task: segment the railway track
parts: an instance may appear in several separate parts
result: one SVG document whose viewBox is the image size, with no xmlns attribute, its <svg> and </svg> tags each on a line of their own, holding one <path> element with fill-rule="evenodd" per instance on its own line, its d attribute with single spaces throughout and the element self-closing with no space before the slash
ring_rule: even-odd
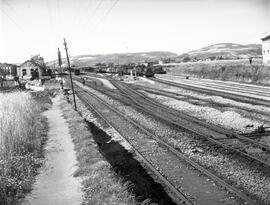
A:
<svg viewBox="0 0 270 205">
<path fill-rule="evenodd" d="M 215 125 L 210 124 L 166 106 L 159 103 L 130 88 L 129 89 L 129 85 L 110 79 L 109 79 L 114 86 L 118 89 L 119 93 L 116 92 L 116 90 L 112 91 L 98 87 L 94 87 L 94 89 L 97 89 L 101 92 L 134 107 L 135 108 L 143 112 L 176 126 L 183 128 L 196 134 L 211 142 L 212 143 L 241 155 L 251 161 L 257 162 L 260 166 L 262 165 L 268 169 L 270 166 L 270 147 L 266 145 L 260 143 L 254 139 L 250 138 L 247 136 L 243 136 Z M 244 150 L 251 147 L 257 150 L 258 148 L 261 152 L 248 153 Z M 240 140 L 240 143 L 235 144 L 235 139 Z M 92 86 L 91 83 L 87 85 Z"/>
<path fill-rule="evenodd" d="M 232 84 L 230 85 L 223 83 L 210 82 L 201 80 L 194 80 L 188 79 L 190 80 L 182 79 L 180 80 L 182 81 L 175 81 L 176 83 L 179 82 L 179 83 L 192 84 L 192 85 L 205 87 L 213 89 L 219 89 L 228 91 L 233 92 L 238 92 L 246 94 L 258 95 L 260 97 L 268 97 L 269 99 L 270 95 L 269 88 L 263 87 L 256 87 L 249 85 L 237 84 Z M 161 79 L 163 78 L 159 78 L 157 79 Z M 167 81 L 171 81 L 171 82 L 173 81 L 169 80 Z"/>
<path fill-rule="evenodd" d="M 192 84 L 200 86 L 208 86 L 214 88 L 226 90 L 227 89 L 233 91 L 259 95 L 263 96 L 270 97 L 270 87 L 268 86 L 257 85 L 246 83 L 242 83 L 227 81 L 203 79 L 195 78 L 191 78 L 187 79 L 183 77 L 178 78 L 180 77 L 174 78 L 177 76 L 167 76 L 161 75 L 156 78 L 161 79 L 174 82 L 181 82 L 189 84 Z"/>
<path fill-rule="evenodd" d="M 140 151 L 137 147 L 140 145 L 136 144 L 136 145 L 132 144 L 131 140 L 126 138 L 127 137 L 123 137 L 123 133 L 122 135 L 118 130 L 120 129 L 112 125 L 101 112 L 93 105 L 92 104 L 87 97 L 91 97 L 91 98 L 96 100 L 104 105 L 105 105 L 103 102 L 94 95 L 81 91 L 82 92 L 77 92 L 77 95 L 84 104 L 98 115 L 106 124 L 117 132 L 119 136 L 122 136 L 122 139 L 131 147 L 134 152 L 139 158 L 159 179 L 166 187 L 168 187 L 171 192 L 174 193 L 180 202 L 184 202 L 183 204 L 193 205 L 193 204 L 190 199 L 189 199 L 180 191 L 165 177 L 159 172 L 145 156 L 144 158 L 144 152 Z M 109 108 L 109 110 L 112 110 L 111 106 L 107 104 L 105 110 Z M 150 144 L 146 141 L 143 141 L 142 144 L 146 145 Z M 142 150 L 145 147 L 141 147 Z M 123 117 L 122 115 L 119 116 Z M 124 119 L 126 119 L 125 116 Z"/>
<path fill-rule="evenodd" d="M 113 127 L 124 137 L 126 142 L 132 146 L 136 154 L 147 166 L 155 175 L 159 177 L 162 182 L 182 201 L 186 204 L 223 204 L 225 202 L 216 201 L 217 197 L 224 196 L 219 194 L 215 196 L 208 196 L 201 193 L 196 193 L 199 195 L 194 198 L 198 200 L 197 203 L 191 200 L 178 189 L 184 184 L 183 180 L 179 185 L 179 180 L 184 176 L 189 176 L 193 173 L 191 170 L 187 170 L 190 174 L 184 174 L 182 171 L 186 169 L 181 165 L 181 169 L 179 169 L 179 163 L 183 164 L 182 160 L 192 166 L 224 187 L 228 190 L 236 195 L 249 204 L 257 204 L 254 201 L 240 191 L 198 164 L 194 161 L 186 157 L 185 155 L 157 137 L 152 133 L 145 129 L 141 125 L 127 117 L 122 113 L 116 110 L 116 109 L 93 94 L 85 91 L 78 87 L 76 87 L 78 97 L 92 110 L 93 110 L 108 124 Z M 127 126 L 131 129 L 135 129 L 136 136 L 131 136 L 133 132 L 123 133 L 119 126 L 112 123 L 117 121 L 115 115 L 116 115 L 122 119 L 121 126 Z M 189 179 L 188 183 L 206 183 L 199 180 L 197 182 L 196 174 Z M 155 147 L 157 143 L 153 142 L 153 138 L 160 145 Z M 170 166 L 169 170 L 165 169 Z M 232 204 L 227 202 L 225 204 Z"/>
<path fill-rule="evenodd" d="M 214 104 L 218 106 L 227 107 L 229 106 L 232 107 L 238 108 L 247 111 L 251 111 L 251 109 L 247 109 L 242 107 L 242 106 L 231 105 L 227 103 L 215 102 L 214 102 L 210 99 L 206 99 L 194 96 L 189 95 L 174 91 L 170 91 L 156 88 L 148 87 L 140 85 L 131 85 L 132 88 L 138 90 L 142 90 L 150 93 L 164 96 L 176 99 L 176 100 L 180 100 L 187 99 L 197 100 L 201 102 L 205 102 L 210 104 Z M 265 112 L 262 112 L 258 111 L 258 114 L 265 114 Z M 254 111 L 253 109 L 252 111 Z"/>
<path fill-rule="evenodd" d="M 123 92 L 127 98 L 128 98 L 133 102 L 133 106 L 152 116 L 158 117 L 158 118 L 171 123 L 182 128 L 186 129 L 203 137 L 209 141 L 225 148 L 233 151 L 246 157 L 250 160 L 254 160 L 268 168 L 270 167 L 269 158 L 270 160 L 270 147 L 260 143 L 255 140 L 249 138 L 232 132 L 217 126 L 211 125 L 195 118 L 182 113 L 176 110 L 163 105 L 133 90 L 132 90 L 122 83 L 114 81 L 112 81 L 113 85 Z M 262 152 L 260 157 L 257 152 L 253 155 L 246 153 L 244 149 L 247 146 L 252 146 L 256 148 L 260 148 Z M 236 139 L 240 140 L 244 145 L 241 147 L 233 147 L 236 145 L 231 145 L 229 141 L 233 141 Z"/>
<path fill-rule="evenodd" d="M 227 103 L 215 102 L 214 101 L 210 99 L 206 99 L 189 95 L 175 92 L 171 92 L 166 90 L 159 89 L 146 87 L 147 86 L 135 85 L 130 86 L 134 89 L 139 90 L 140 90 L 153 94 L 164 96 L 178 100 L 184 101 L 188 101 L 189 99 L 199 101 L 197 102 L 201 102 L 209 104 L 210 106 L 219 107 L 231 107 L 248 112 L 255 113 L 269 117 L 270 117 L 270 113 L 265 113 L 267 112 L 256 109 L 253 109 L 245 107 L 238 105 L 231 104 Z"/>
<path fill-rule="evenodd" d="M 205 87 L 200 87 L 198 86 L 185 83 L 175 82 L 170 81 L 156 78 L 152 78 L 150 79 L 156 82 L 168 85 L 185 89 L 190 90 L 201 93 L 205 93 L 205 94 L 221 96 L 226 98 L 238 101 L 252 104 L 257 105 L 270 106 L 270 101 L 265 98 L 262 98 L 266 96 L 264 96 L 261 97 L 253 95 L 246 96 L 248 95 L 243 95 L 240 93 L 234 93 L 229 91 L 225 91 L 212 89 Z M 268 96 L 266 97 L 270 97 L 270 96 Z"/>
</svg>

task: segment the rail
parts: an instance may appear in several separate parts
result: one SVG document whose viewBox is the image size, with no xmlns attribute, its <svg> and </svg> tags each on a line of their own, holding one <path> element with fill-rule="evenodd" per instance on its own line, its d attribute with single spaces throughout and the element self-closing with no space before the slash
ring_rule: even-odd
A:
<svg viewBox="0 0 270 205">
<path fill-rule="evenodd" d="M 182 153 L 171 146 L 159 138 L 154 134 L 147 130 L 136 122 L 127 117 L 107 103 L 102 100 L 98 97 L 91 93 L 84 91 L 85 95 L 80 95 L 80 98 L 85 99 L 86 94 L 96 99 L 101 103 L 109 108 L 114 112 L 126 119 L 129 122 L 145 133 L 150 136 L 164 146 L 174 154 L 178 157 L 184 160 L 196 169 L 203 173 L 207 176 L 215 181 L 224 187 L 229 191 L 236 194 L 239 197 L 245 201 L 250 204 L 258 204 L 255 202 L 249 197 L 243 193 L 220 178 L 213 173 L 203 167 L 194 161 L 187 157 Z M 104 120 L 105 117 L 100 114 Z M 94 109 L 93 106 L 92 109 Z M 96 112 L 98 112 L 97 109 Z M 155 170 L 154 173 L 156 172 Z"/>
</svg>

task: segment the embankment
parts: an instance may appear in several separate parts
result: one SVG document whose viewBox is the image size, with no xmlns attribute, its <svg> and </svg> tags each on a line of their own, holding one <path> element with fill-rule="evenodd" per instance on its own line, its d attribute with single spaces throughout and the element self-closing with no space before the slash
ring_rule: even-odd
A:
<svg viewBox="0 0 270 205">
<path fill-rule="evenodd" d="M 227 80 L 239 82 L 253 83 L 266 85 L 270 85 L 270 66 L 263 66 L 260 61 L 255 61 L 251 64 L 246 60 L 219 60 L 221 61 L 197 62 L 183 63 L 178 65 L 174 67 L 168 68 L 166 70 L 168 74 L 192 76 L 192 77 L 214 79 L 223 80 Z"/>
</svg>

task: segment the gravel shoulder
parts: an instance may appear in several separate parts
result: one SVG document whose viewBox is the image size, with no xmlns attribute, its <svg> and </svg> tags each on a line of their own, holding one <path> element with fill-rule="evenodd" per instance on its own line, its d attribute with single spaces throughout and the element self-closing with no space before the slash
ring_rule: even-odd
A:
<svg viewBox="0 0 270 205">
<path fill-rule="evenodd" d="M 76 156 L 78 160 L 78 169 L 75 174 L 76 177 L 82 177 L 82 187 L 83 195 L 82 204 L 85 205 L 91 204 L 129 205 L 133 205 L 137 204 L 133 191 L 134 187 L 131 183 L 127 181 L 125 177 L 119 176 L 124 172 L 117 173 L 114 168 L 112 161 L 116 160 L 117 163 L 121 163 L 124 159 L 118 159 L 115 154 L 109 151 L 119 151 L 117 136 L 112 136 L 113 133 L 109 132 L 111 139 L 105 132 L 98 128 L 102 125 L 100 123 L 93 115 L 91 118 L 91 123 L 86 121 L 81 115 L 87 114 L 89 121 L 89 112 L 83 111 L 80 115 L 78 112 L 74 111 L 72 106 L 65 101 L 61 106 L 63 110 L 63 115 L 66 120 L 67 121 L 72 139 L 75 146 Z M 111 153 L 109 154 L 111 161 L 104 154 L 106 150 Z M 125 150 L 129 148 L 127 146 L 126 149 L 122 148 L 124 153 L 129 153 Z M 78 100 L 78 110 L 80 110 L 80 104 Z"/>
</svg>

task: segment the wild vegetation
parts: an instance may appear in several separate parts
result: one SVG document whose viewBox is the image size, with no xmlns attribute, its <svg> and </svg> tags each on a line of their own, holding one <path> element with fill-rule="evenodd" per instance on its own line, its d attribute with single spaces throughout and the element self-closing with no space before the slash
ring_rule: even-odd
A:
<svg viewBox="0 0 270 205">
<path fill-rule="evenodd" d="M 35 94 L 34 96 L 26 92 L 15 92 L 11 93 L 0 93 L 0 170 L 0 200 L 1 204 L 9 205 L 10 204 L 16 204 L 24 194 L 31 189 L 31 183 L 33 182 L 33 178 L 37 172 L 37 168 L 41 165 L 42 151 L 42 147 L 46 139 L 47 127 L 46 119 L 41 115 L 42 111 L 49 105 L 47 104 L 37 103 L 36 99 L 45 96 L 42 94 Z"/>
<path fill-rule="evenodd" d="M 245 82 L 249 82 L 261 84 L 269 84 L 270 78 L 270 71 L 269 67 L 263 66 L 260 61 L 253 61 L 251 65 L 248 60 L 220 60 L 222 61 L 199 62 L 188 63 L 184 63 L 180 64 L 175 67 L 166 69 L 168 73 L 176 75 L 187 75 L 202 78 L 216 79 L 223 80 L 227 80 Z"/>
<path fill-rule="evenodd" d="M 104 137 L 104 132 L 95 127 L 93 123 L 90 123 L 93 129 L 90 133 L 89 127 L 83 118 L 76 112 L 72 109 L 70 105 L 63 104 L 63 113 L 65 118 L 69 125 L 69 130 L 74 142 L 78 163 L 78 169 L 74 176 L 83 178 L 82 182 L 84 195 L 82 205 L 95 204 L 110 204 L 133 205 L 137 204 L 134 195 L 130 193 L 133 188 L 131 184 L 125 181 L 125 179 L 119 177 L 113 170 L 112 165 L 101 155 L 105 154 L 100 151 L 97 144 L 96 144 L 94 135 L 98 135 L 100 139 Z M 78 100 L 78 110 L 82 111 L 85 115 L 91 116 L 91 114 Z M 107 140 L 105 144 L 109 143 Z"/>
</svg>

